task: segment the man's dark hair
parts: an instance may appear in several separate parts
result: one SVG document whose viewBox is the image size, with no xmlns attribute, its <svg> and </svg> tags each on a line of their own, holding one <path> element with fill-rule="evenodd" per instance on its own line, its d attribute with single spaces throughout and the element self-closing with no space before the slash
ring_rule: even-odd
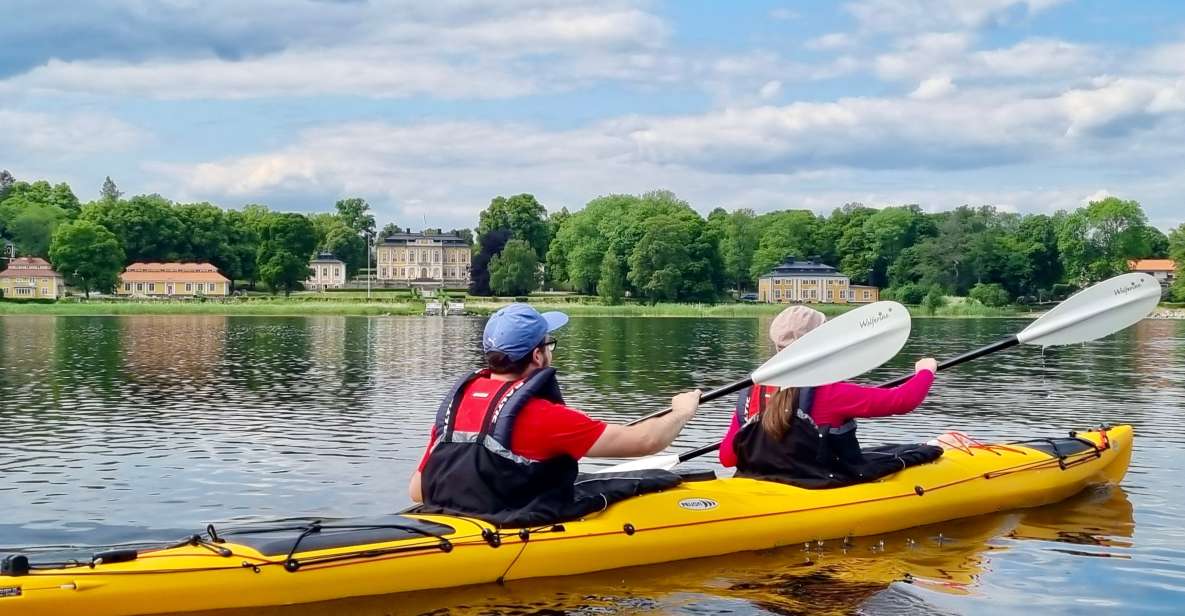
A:
<svg viewBox="0 0 1185 616">
<path fill-rule="evenodd" d="M 517 360 L 511 360 L 509 356 L 499 351 L 492 351 L 485 354 L 487 366 L 493 374 L 520 374 L 526 370 L 531 361 L 534 349 L 528 353 L 523 357 Z"/>
</svg>

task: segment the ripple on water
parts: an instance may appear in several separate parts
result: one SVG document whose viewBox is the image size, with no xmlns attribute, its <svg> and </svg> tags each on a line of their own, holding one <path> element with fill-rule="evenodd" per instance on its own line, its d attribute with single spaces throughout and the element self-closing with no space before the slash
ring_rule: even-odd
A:
<svg viewBox="0 0 1185 616">
<path fill-rule="evenodd" d="M 406 505 L 405 481 L 425 447 L 430 416 L 452 380 L 479 362 L 480 318 L 268 318 L 204 316 L 0 317 L 0 421 L 7 439 L 0 455 L 0 549 L 82 554 L 102 546 L 173 540 L 209 522 L 362 516 L 394 511 Z M 995 613 L 1010 609 L 1070 613 L 1093 607 L 1109 611 L 1174 613 L 1181 601 L 1185 577 L 1185 525 L 1181 521 L 1185 434 L 1180 431 L 1185 390 L 1185 321 L 1147 321 L 1101 342 L 1053 349 L 1019 348 L 944 373 L 920 412 L 860 425 L 867 443 L 913 440 L 956 429 L 985 440 L 1029 438 L 1109 422 L 1132 422 L 1138 434 L 1131 469 L 1122 489 L 1097 492 L 1051 507 L 967 520 L 875 538 L 847 552 L 830 545 L 810 555 L 798 548 L 490 588 L 343 601 L 334 613 L 375 614 L 402 611 L 465 613 L 507 612 L 588 614 L 665 613 Z M 718 386 L 746 374 L 768 356 L 763 319 L 661 319 L 575 318 L 562 332 L 557 360 L 568 401 L 598 417 L 622 422 L 662 407 L 681 389 Z M 919 355 L 951 356 L 1023 328 L 1024 320 L 926 320 L 915 321 L 912 338 L 899 358 L 862 380 L 876 383 L 908 370 Z M 727 402 L 706 405 L 677 442 L 678 448 L 702 445 L 722 436 L 732 413 Z M 301 607 L 253 612 L 299 615 Z M 692 465 L 711 469 L 714 459 L 706 456 Z"/>
</svg>

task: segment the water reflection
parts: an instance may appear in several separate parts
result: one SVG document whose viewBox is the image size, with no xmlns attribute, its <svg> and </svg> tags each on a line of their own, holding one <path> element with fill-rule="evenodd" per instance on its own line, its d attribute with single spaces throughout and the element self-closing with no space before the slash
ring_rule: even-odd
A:
<svg viewBox="0 0 1185 616">
<path fill-rule="evenodd" d="M 0 316 L 0 422 L 6 438 L 0 458 L 0 551 L 31 548 L 52 552 L 144 540 L 172 540 L 208 522 L 375 515 L 404 507 L 406 479 L 425 446 L 431 416 L 452 380 L 479 364 L 482 319 L 394 317 L 66 317 Z M 1185 539 L 1180 516 L 1185 465 L 1181 459 L 1180 408 L 1185 392 L 1185 321 L 1146 321 L 1104 341 L 1056 349 L 1018 348 L 943 374 L 919 413 L 861 424 L 862 440 L 896 442 L 956 429 L 990 440 L 1050 435 L 1103 422 L 1132 422 L 1136 428 L 1135 456 L 1124 489 L 1030 512 L 999 515 L 886 538 L 884 549 L 862 541 L 845 555 L 838 543 L 811 554 L 792 549 L 550 581 L 425 595 L 411 602 L 418 610 L 598 613 L 718 611 L 800 613 L 814 605 L 833 610 L 990 612 L 1009 608 L 1062 610 L 1086 597 L 1095 602 L 1116 601 L 1125 611 L 1172 610 L 1185 590 Z M 623 421 L 664 406 L 677 390 L 723 384 L 747 374 L 773 352 L 765 336 L 769 319 L 575 318 L 561 333 L 556 359 L 568 402 L 598 417 Z M 873 383 L 908 371 L 921 355 L 952 356 L 1020 330 L 1028 323 L 1015 319 L 918 320 L 907 348 L 895 361 L 861 380 Z M 720 438 L 732 412 L 727 401 L 707 405 L 678 441 L 677 448 L 701 445 Z M 383 613 L 405 604 L 381 598 L 324 607 L 325 613 Z M 713 468 L 708 456 L 692 466 Z"/>
</svg>

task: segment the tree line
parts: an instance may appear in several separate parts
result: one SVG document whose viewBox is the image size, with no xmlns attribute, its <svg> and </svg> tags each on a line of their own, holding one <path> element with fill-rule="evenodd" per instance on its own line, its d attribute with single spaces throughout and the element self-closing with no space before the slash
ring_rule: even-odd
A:
<svg viewBox="0 0 1185 616">
<path fill-rule="evenodd" d="M 104 182 L 99 199 L 82 205 L 67 184 L 16 181 L 7 171 L 0 171 L 0 235 L 15 244 L 18 254 L 48 258 L 67 283 L 88 293 L 113 289 L 124 266 L 134 262 L 203 261 L 215 264 L 228 278 L 245 282 L 252 287 L 261 281 L 274 292 L 299 290 L 309 274 L 308 261 L 319 251 L 331 252 L 345 263 L 350 276 L 366 265 L 368 238 L 375 236 L 375 220 L 365 199 L 354 198 L 337 201 L 333 213 L 298 214 L 272 211 L 264 205 L 250 204 L 238 209 L 224 209 L 207 202 L 176 203 L 156 194 L 125 197 L 109 177 Z M 383 228 L 382 232 L 390 235 L 401 230 L 392 223 Z"/>
<path fill-rule="evenodd" d="M 668 190 L 635 195 L 615 194 L 595 198 L 578 211 L 548 210 L 530 193 L 496 198 L 480 213 L 473 250 L 470 292 L 477 295 L 522 295 L 543 288 L 600 296 L 606 303 L 618 303 L 627 295 L 649 301 L 709 302 L 756 288 L 758 278 L 789 257 L 810 258 L 836 267 L 856 284 L 871 284 L 885 289 L 884 296 L 910 303 L 945 294 L 969 296 L 989 305 L 1042 300 L 1126 270 L 1129 258 L 1170 257 L 1185 266 L 1185 223 L 1166 235 L 1149 224 L 1138 202 L 1108 197 L 1072 211 L 1022 215 L 980 205 L 929 214 L 916 205 L 874 208 L 851 202 L 823 216 L 807 210 L 785 210 L 759 214 L 747 209 L 714 209 L 705 217 Z M 257 203 L 227 210 L 207 202 L 177 203 L 155 194 L 125 197 L 108 177 L 97 200 L 81 204 L 68 185 L 17 181 L 6 171 L 0 171 L 0 236 L 14 242 L 20 254 L 47 257 L 71 285 L 88 292 L 112 289 L 124 265 L 138 261 L 209 261 L 232 279 L 288 292 L 301 288 L 310 256 L 325 250 L 346 262 L 348 275 L 356 275 L 367 263 L 368 239 L 376 236 L 376 221 L 366 200 L 355 198 L 339 200 L 331 212 L 304 214 L 277 212 Z M 1185 302 L 1185 281 L 1179 275 L 1174 297 Z M 384 237 L 404 230 L 389 222 L 377 234 Z M 452 230 L 468 240 L 474 238 L 468 229 Z"/>
<path fill-rule="evenodd" d="M 711 302 L 730 293 L 755 289 L 758 278 L 788 258 L 813 259 L 836 267 L 855 284 L 869 284 L 885 289 L 883 296 L 914 304 L 945 295 L 968 296 L 990 306 L 1020 301 L 1042 301 L 1128 270 L 1129 259 L 1169 256 L 1185 267 L 1185 223 L 1167 235 L 1149 224 L 1139 203 L 1110 196 L 1072 211 L 1020 215 L 989 206 L 961 206 L 949 211 L 927 213 L 916 205 L 875 208 L 852 202 L 821 216 L 807 210 L 785 210 L 759 214 L 747 209 L 714 209 L 705 218 L 671 192 L 657 191 L 639 195 L 599 196 L 574 214 L 565 208 L 550 213 L 529 194 L 495 199 L 480 216 L 472 293 L 521 295 L 541 287 L 598 295 L 608 303 L 620 302 L 626 294 L 649 301 Z M 1180 275 L 1172 293 L 1178 301 L 1185 301 L 1185 282 Z M 534 263 L 545 263 L 541 276 Z"/>
</svg>

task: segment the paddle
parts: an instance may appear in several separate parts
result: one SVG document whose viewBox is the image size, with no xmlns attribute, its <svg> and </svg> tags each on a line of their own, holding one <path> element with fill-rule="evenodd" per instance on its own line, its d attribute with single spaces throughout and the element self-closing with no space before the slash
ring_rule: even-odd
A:
<svg viewBox="0 0 1185 616">
<path fill-rule="evenodd" d="M 757 383 L 781 387 L 812 387 L 849 379 L 879 366 L 896 355 L 907 340 L 911 325 L 908 310 L 896 302 L 881 301 L 852 310 L 816 328 L 780 351 L 746 378 L 703 394 L 700 399 L 701 404 L 733 393 Z M 672 458 L 671 467 L 678 463 L 677 455 L 643 458 L 594 472 L 629 470 L 637 468 L 660 468 L 657 458 Z M 631 425 L 669 413 L 668 408 L 626 424 Z"/>
<path fill-rule="evenodd" d="M 939 363 L 938 369 L 943 370 L 989 354 L 1021 344 L 1052 346 L 1074 344 L 1101 338 L 1133 325 L 1153 311 L 1161 298 L 1161 289 L 1158 282 L 1150 275 L 1141 273 L 1129 273 L 1110 278 L 1075 294 L 1044 314 L 1019 333 Z M 717 450 L 721 445 L 716 443 L 677 454 L 647 457 L 618 465 L 605 470 L 669 469 L 678 464 Z M 880 388 L 898 386 L 911 378 L 911 374 L 880 384 Z"/>
</svg>

